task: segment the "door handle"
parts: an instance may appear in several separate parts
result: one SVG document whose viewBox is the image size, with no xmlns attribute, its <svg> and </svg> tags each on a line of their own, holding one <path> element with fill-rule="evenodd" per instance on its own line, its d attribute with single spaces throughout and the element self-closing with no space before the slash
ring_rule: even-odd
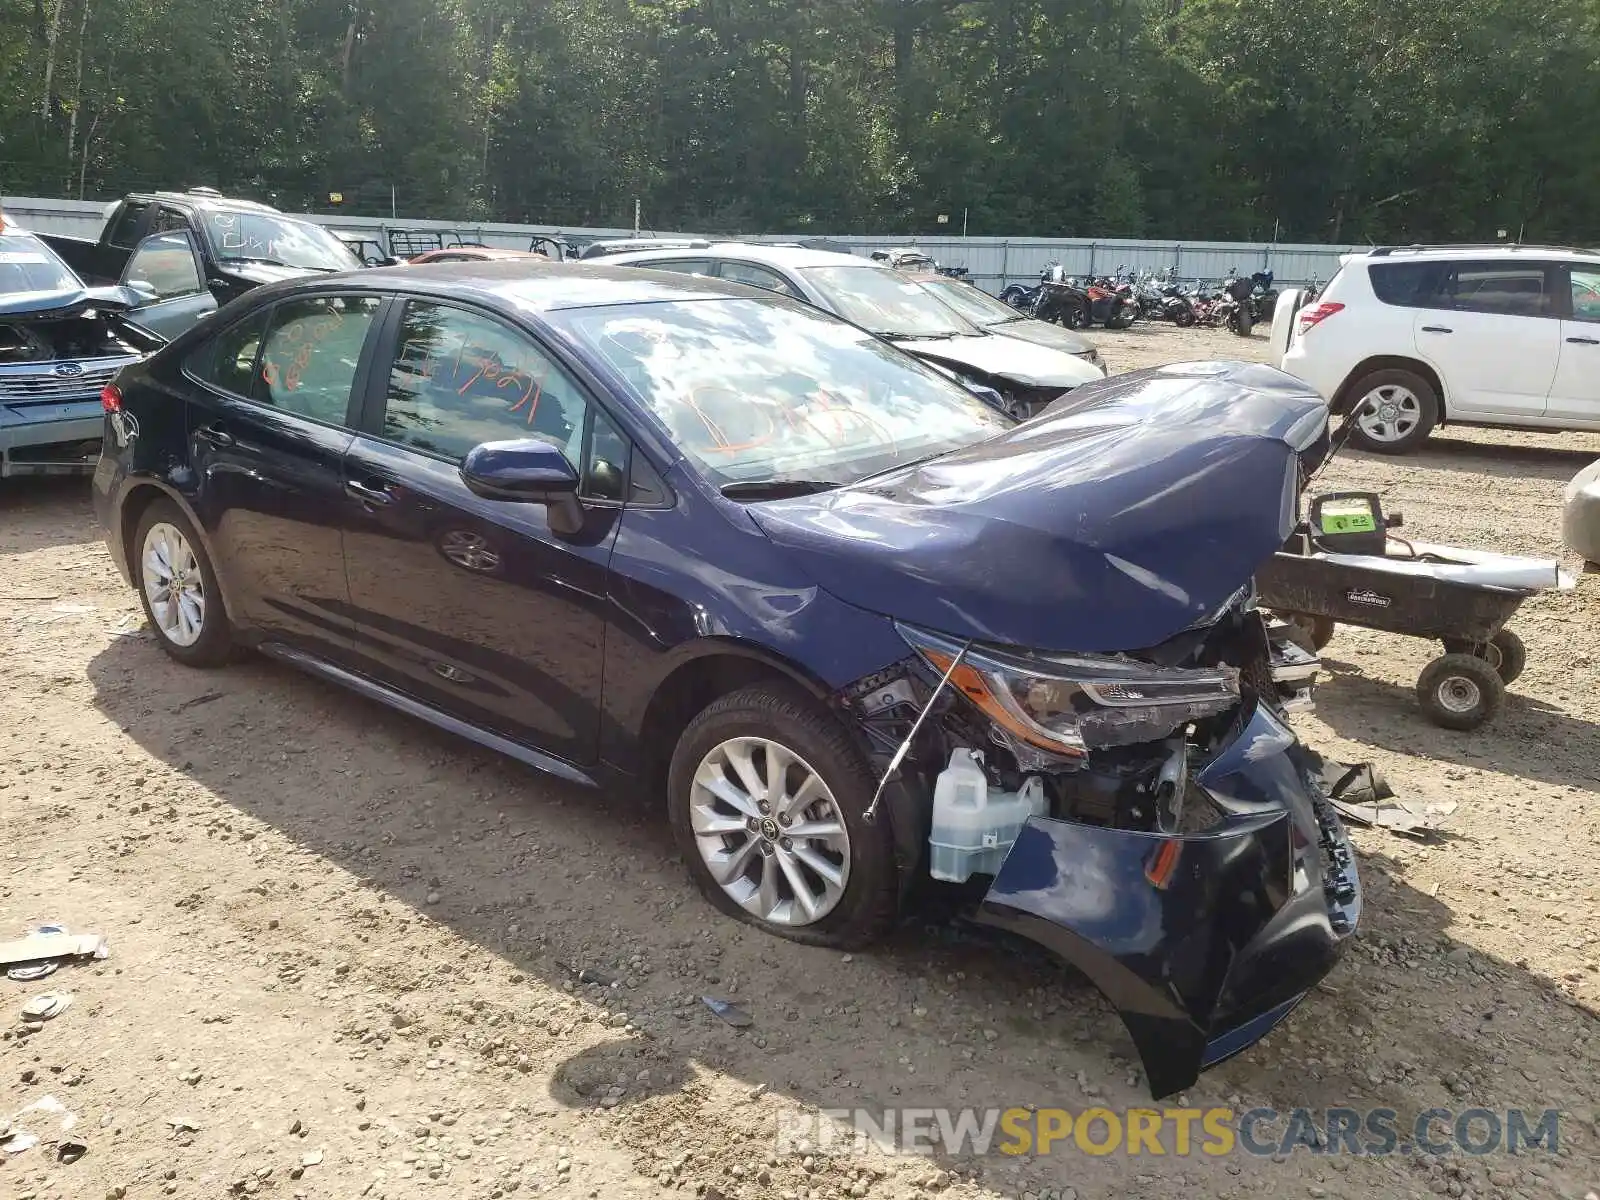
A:
<svg viewBox="0 0 1600 1200">
<path fill-rule="evenodd" d="M 1436 326 L 1423 326 L 1420 331 L 1424 332 L 1442 334 L 1452 334 L 1454 330 L 1448 327 Z"/>
<path fill-rule="evenodd" d="M 384 487 L 375 487 L 355 480 L 347 480 L 345 486 L 346 494 L 367 504 L 380 505 L 387 505 L 393 502 L 393 497 Z"/>
<path fill-rule="evenodd" d="M 1584 336 L 1573 336 L 1566 339 L 1569 344 L 1591 345 L 1600 345 L 1600 339 Z"/>
<path fill-rule="evenodd" d="M 224 428 L 219 424 L 214 423 L 195 430 L 196 438 L 219 447 L 230 447 L 236 444 L 235 438 Z"/>
</svg>

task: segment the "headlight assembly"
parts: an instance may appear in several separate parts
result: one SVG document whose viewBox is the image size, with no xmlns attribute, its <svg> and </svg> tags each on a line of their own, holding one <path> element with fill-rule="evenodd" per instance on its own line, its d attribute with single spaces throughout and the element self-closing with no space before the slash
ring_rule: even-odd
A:
<svg viewBox="0 0 1600 1200">
<path fill-rule="evenodd" d="M 1189 669 L 1160 668 L 1120 656 L 1084 655 L 1015 656 L 992 648 L 971 647 L 949 681 L 1012 739 L 1058 754 L 1081 755 L 1092 749 L 1159 741 L 1190 721 L 1226 711 L 1240 701 L 1239 673 L 1235 668 Z M 961 642 L 900 624 L 899 633 L 942 676 L 961 651 Z"/>
</svg>

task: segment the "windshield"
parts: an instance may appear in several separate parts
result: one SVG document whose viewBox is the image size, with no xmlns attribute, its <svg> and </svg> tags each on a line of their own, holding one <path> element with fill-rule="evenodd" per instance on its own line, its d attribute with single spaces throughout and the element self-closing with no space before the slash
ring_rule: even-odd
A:
<svg viewBox="0 0 1600 1200">
<path fill-rule="evenodd" d="M 202 226 L 218 261 L 254 261 L 308 270 L 344 271 L 359 268 L 363 264 L 337 237 L 319 225 L 269 213 L 210 210 L 203 213 Z"/>
<path fill-rule="evenodd" d="M 0 295 L 25 293 L 75 291 L 84 286 L 71 270 L 38 238 L 25 233 L 0 233 Z"/>
<path fill-rule="evenodd" d="M 943 305 L 914 282 L 894 270 L 870 264 L 855 266 L 801 268 L 801 273 L 806 276 L 839 315 L 875 333 L 901 337 L 944 337 L 970 335 L 982 331 Z"/>
<path fill-rule="evenodd" d="M 989 326 L 1023 319 L 1025 315 L 998 299 L 967 283 L 950 280 L 923 280 L 920 285 L 964 317 L 981 326 Z"/>
<path fill-rule="evenodd" d="M 550 318 L 614 366 L 685 454 L 718 486 L 793 480 L 838 484 L 984 440 L 1008 429 L 1012 423 L 957 384 L 892 347 L 826 315 L 777 298 L 732 298 L 575 309 L 552 313 Z"/>
</svg>

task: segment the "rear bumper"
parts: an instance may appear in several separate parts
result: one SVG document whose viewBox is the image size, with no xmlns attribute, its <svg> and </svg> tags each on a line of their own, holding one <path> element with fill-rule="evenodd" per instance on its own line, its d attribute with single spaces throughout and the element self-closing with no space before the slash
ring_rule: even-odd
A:
<svg viewBox="0 0 1600 1200">
<path fill-rule="evenodd" d="M 1228 818 L 1203 833 L 1171 836 L 1038 818 L 1028 820 L 985 898 L 978 919 L 1034 940 L 1086 974 L 1116 1009 L 1135 1043 L 1155 1098 L 1192 1086 L 1201 1071 L 1251 1046 L 1288 1015 L 1311 987 L 1334 967 L 1360 917 L 1361 893 L 1350 843 L 1291 731 L 1267 710 L 1258 708 L 1236 740 L 1196 777 Z"/>
<path fill-rule="evenodd" d="M 1348 373 L 1350 364 L 1335 360 L 1326 353 L 1308 352 L 1308 341 L 1298 335 L 1280 360 L 1280 369 L 1310 385 L 1325 400 L 1332 403 L 1343 385 Z"/>
<path fill-rule="evenodd" d="M 0 406 L 0 477 L 32 475 L 88 474 L 93 472 L 104 425 L 104 414 L 100 400 L 95 398 L 61 403 Z"/>
</svg>

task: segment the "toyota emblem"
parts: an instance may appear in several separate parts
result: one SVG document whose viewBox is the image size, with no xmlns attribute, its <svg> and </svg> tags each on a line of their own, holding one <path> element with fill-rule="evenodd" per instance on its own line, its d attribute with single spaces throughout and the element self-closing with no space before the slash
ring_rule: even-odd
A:
<svg viewBox="0 0 1600 1200">
<path fill-rule="evenodd" d="M 85 370 L 80 364 L 73 362 L 65 362 L 56 366 L 53 372 L 55 376 L 68 378 L 82 376 Z"/>
</svg>

